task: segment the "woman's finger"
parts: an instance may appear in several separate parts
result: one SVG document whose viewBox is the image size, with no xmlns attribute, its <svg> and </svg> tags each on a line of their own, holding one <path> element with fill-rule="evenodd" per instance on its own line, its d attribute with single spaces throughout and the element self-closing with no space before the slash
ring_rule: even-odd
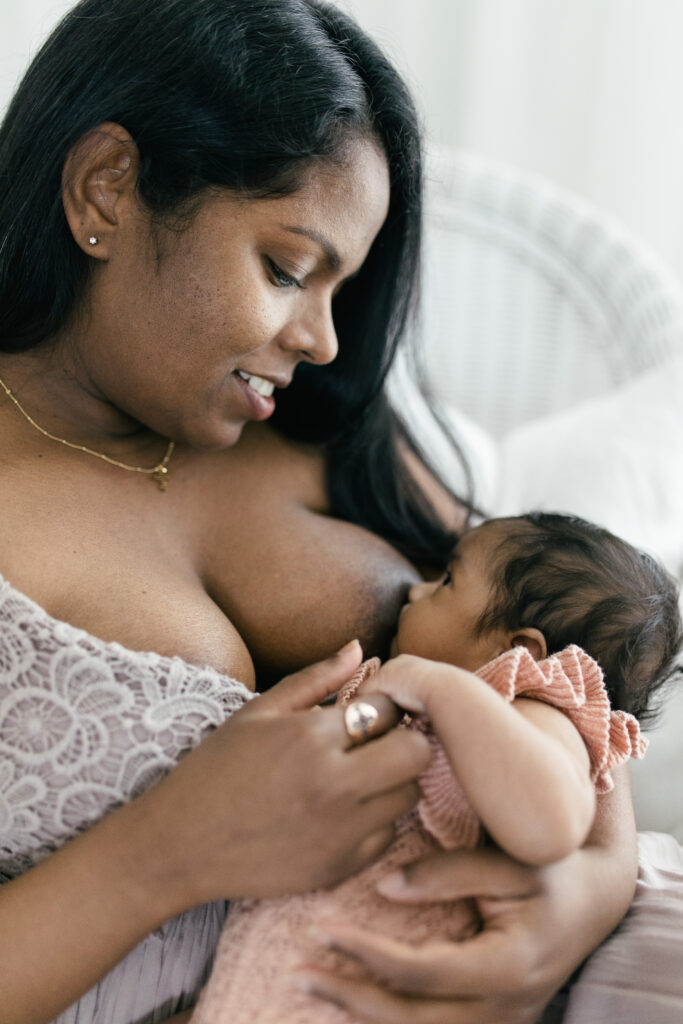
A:
<svg viewBox="0 0 683 1024">
<path fill-rule="evenodd" d="M 415 779 L 423 773 L 429 763 L 430 755 L 429 743 L 424 736 L 416 732 L 398 729 L 357 748 L 349 750 L 344 756 L 344 769 L 350 784 L 358 794 L 361 800 L 389 790 Z"/>
<path fill-rule="evenodd" d="M 352 677 L 359 667 L 363 656 L 362 649 L 358 641 L 354 640 L 332 656 L 286 677 L 256 700 L 252 701 L 243 711 L 253 715 L 276 714 L 305 710 L 318 705 L 337 690 Z"/>
<path fill-rule="evenodd" d="M 344 743 L 346 749 L 362 746 L 387 732 L 396 726 L 402 717 L 402 713 L 393 701 L 381 694 L 374 694 L 370 696 L 359 698 L 342 707 L 335 709 L 335 714 L 338 714 Z"/>
<path fill-rule="evenodd" d="M 458 1002 L 434 1000 L 417 1000 L 387 991 L 372 982 L 345 978 L 311 967 L 295 973 L 293 983 L 298 987 L 346 1010 L 355 1018 L 377 1024 L 476 1024 L 480 1019 L 477 1013 L 477 1003 L 467 1000 Z"/>
<path fill-rule="evenodd" d="M 509 937 L 495 930 L 485 931 L 461 942 L 438 941 L 418 946 L 392 939 L 384 935 L 351 926 L 323 922 L 316 925 L 314 934 L 324 946 L 353 957 L 372 975 L 394 992 L 432 999 L 475 998 L 482 995 L 509 991 L 511 981 L 525 975 L 527 968 L 523 944 L 518 951 L 509 952 Z M 506 960 L 500 960 L 504 952 Z"/>
<path fill-rule="evenodd" d="M 364 867 L 373 862 L 384 852 L 395 838 L 395 829 L 393 824 L 376 827 L 358 842 L 354 852 L 353 859 L 348 862 L 348 874 L 355 874 Z"/>
<path fill-rule="evenodd" d="M 416 804 L 420 795 L 419 787 L 413 782 L 409 782 L 365 800 L 359 812 L 359 820 L 361 827 L 366 821 L 369 827 L 376 822 L 378 827 L 391 826 L 392 830 L 396 821 L 406 815 Z"/>
<path fill-rule="evenodd" d="M 537 894 L 541 887 L 541 874 L 539 870 L 514 861 L 494 848 L 468 851 L 439 852 L 405 866 L 401 870 L 388 875 L 379 883 L 378 890 L 385 898 L 399 902 L 440 902 L 468 897 L 478 897 L 490 899 L 521 899 Z"/>
</svg>

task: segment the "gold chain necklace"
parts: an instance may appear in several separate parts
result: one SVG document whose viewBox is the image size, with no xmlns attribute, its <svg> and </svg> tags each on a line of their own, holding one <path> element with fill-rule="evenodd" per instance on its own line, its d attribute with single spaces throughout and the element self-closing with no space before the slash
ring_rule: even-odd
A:
<svg viewBox="0 0 683 1024">
<path fill-rule="evenodd" d="M 27 421 L 44 436 L 67 447 L 95 457 L 109 464 L 128 471 L 150 476 L 155 480 L 161 491 L 166 491 L 169 473 L 168 466 L 176 444 L 170 440 L 162 460 L 152 468 L 147 468 L 130 465 L 117 460 L 105 454 L 67 440 L 52 434 L 39 425 L 23 407 L 4 381 L 0 377 L 0 385 L 7 395 Z"/>
</svg>

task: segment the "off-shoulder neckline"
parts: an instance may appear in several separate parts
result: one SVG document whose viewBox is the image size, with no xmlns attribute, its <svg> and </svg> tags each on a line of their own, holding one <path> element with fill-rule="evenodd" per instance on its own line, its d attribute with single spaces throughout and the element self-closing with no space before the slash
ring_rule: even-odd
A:
<svg viewBox="0 0 683 1024">
<path fill-rule="evenodd" d="M 174 665 L 181 666 L 189 671 L 199 673 L 207 673 L 243 687 L 251 697 L 252 692 L 240 681 L 209 665 L 204 666 L 190 662 L 178 655 L 168 656 L 155 651 L 141 651 L 130 648 L 116 641 L 108 641 L 51 614 L 36 601 L 16 587 L 0 572 L 0 598 L 4 592 L 8 592 L 41 617 L 56 630 L 70 634 L 76 641 L 102 651 L 107 651 L 132 660 L 157 665 L 162 668 L 169 669 Z"/>
</svg>

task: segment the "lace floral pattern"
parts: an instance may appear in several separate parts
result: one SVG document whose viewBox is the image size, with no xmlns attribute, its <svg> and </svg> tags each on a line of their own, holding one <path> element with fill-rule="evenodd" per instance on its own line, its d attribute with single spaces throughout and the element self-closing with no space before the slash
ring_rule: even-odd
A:
<svg viewBox="0 0 683 1024">
<path fill-rule="evenodd" d="M 0 577 L 0 882 L 16 876 L 116 806 L 135 797 L 161 777 L 212 728 L 216 727 L 251 696 L 245 686 L 211 669 L 194 666 L 176 658 L 131 651 L 115 643 L 107 643 L 52 617 Z"/>
</svg>

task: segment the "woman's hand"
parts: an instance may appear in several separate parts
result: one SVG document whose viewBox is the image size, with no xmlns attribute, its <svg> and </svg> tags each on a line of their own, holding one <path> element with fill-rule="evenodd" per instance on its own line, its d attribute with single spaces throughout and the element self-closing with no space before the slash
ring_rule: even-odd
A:
<svg viewBox="0 0 683 1024">
<path fill-rule="evenodd" d="M 355 982 L 305 964 L 295 982 L 330 1002 L 344 1007 L 361 1020 L 389 1024 L 532 1024 L 538 1020 L 547 1003 L 586 956 L 607 936 L 624 914 L 632 897 L 635 875 L 632 822 L 628 798 L 628 783 L 622 780 L 618 794 L 602 798 L 598 820 L 587 846 L 560 862 L 540 869 L 523 866 L 496 849 L 439 853 L 406 868 L 391 884 L 384 879 L 383 895 L 401 902 L 428 902 L 470 897 L 476 899 L 483 929 L 472 938 L 456 943 L 439 941 L 419 947 L 335 922 L 325 923 L 321 942 L 358 960 L 373 980 Z"/>
<path fill-rule="evenodd" d="M 365 745 L 351 748 L 340 707 L 315 707 L 350 678 L 362 659 L 359 644 L 350 645 L 335 656 L 291 676 L 245 706 L 184 759 L 158 786 L 136 801 L 155 823 L 154 845 L 167 866 L 158 880 L 174 888 L 179 909 L 218 898 L 275 896 L 329 885 L 342 879 L 376 857 L 391 842 L 394 821 L 408 811 L 419 797 L 415 780 L 429 762 L 429 748 L 423 736 L 395 729 Z M 377 694 L 372 700 L 385 713 L 385 730 L 395 722 L 388 699 Z"/>
<path fill-rule="evenodd" d="M 558 964 L 547 962 L 541 939 L 546 901 L 544 870 L 525 867 L 495 850 L 441 854 L 412 867 L 409 892 L 416 898 L 457 899 L 486 891 L 487 895 L 476 898 L 484 929 L 473 938 L 458 943 L 436 942 L 419 947 L 349 926 L 324 925 L 320 937 L 325 944 L 361 962 L 375 981 L 352 981 L 307 966 L 299 978 L 302 986 L 323 998 L 342 1006 L 359 1019 L 387 1024 L 465 1024 L 533 1024 L 574 964 L 558 975 Z"/>
</svg>

